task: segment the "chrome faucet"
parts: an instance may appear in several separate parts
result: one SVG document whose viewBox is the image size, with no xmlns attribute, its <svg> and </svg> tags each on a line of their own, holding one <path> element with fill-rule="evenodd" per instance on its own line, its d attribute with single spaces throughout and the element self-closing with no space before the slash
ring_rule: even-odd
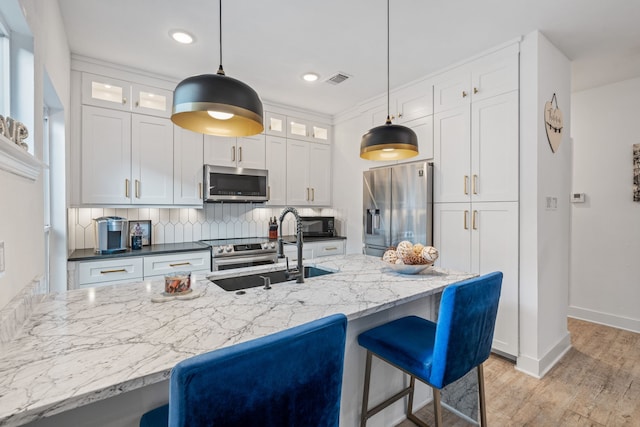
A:
<svg viewBox="0 0 640 427">
<path fill-rule="evenodd" d="M 282 212 L 279 218 L 279 228 L 278 251 L 278 258 L 285 258 L 284 253 L 283 226 L 283 220 L 287 213 L 292 213 L 296 220 L 297 230 L 296 234 L 297 256 L 297 271 L 291 271 L 288 267 L 288 258 L 287 261 L 287 274 L 289 278 L 296 278 L 296 283 L 304 283 L 303 255 L 302 223 L 299 215 L 296 209 L 292 207 L 286 207 Z"/>
</svg>

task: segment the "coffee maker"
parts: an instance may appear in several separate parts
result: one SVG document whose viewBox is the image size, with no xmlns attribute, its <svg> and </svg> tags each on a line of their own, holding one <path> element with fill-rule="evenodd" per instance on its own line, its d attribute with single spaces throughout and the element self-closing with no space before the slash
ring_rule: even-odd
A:
<svg viewBox="0 0 640 427">
<path fill-rule="evenodd" d="M 106 216 L 93 219 L 94 225 L 94 230 L 95 252 L 101 254 L 109 254 L 127 251 L 128 223 L 128 219 L 115 216 Z"/>
</svg>

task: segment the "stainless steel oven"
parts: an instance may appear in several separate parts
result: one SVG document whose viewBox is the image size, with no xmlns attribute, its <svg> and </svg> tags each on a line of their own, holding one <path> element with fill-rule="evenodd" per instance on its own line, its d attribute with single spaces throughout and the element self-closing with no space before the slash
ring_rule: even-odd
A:
<svg viewBox="0 0 640 427">
<path fill-rule="evenodd" d="M 265 238 L 240 238 L 238 239 L 223 239 L 203 240 L 202 242 L 212 247 L 212 271 L 227 270 L 231 269 L 271 264 L 277 263 L 277 250 L 275 241 L 270 241 Z"/>
</svg>

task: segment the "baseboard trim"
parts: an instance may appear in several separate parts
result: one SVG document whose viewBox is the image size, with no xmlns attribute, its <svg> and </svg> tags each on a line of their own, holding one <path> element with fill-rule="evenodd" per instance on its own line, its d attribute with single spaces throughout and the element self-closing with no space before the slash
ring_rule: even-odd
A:
<svg viewBox="0 0 640 427">
<path fill-rule="evenodd" d="M 573 306 L 569 306 L 568 311 L 568 316 L 573 318 L 612 327 L 629 331 L 636 333 L 640 333 L 640 319 L 634 319 L 597 311 Z"/>
<path fill-rule="evenodd" d="M 517 370 L 534 377 L 540 379 L 550 371 L 555 365 L 571 348 L 570 334 L 567 332 L 542 358 L 537 359 L 524 355 L 517 356 L 516 370 Z"/>
</svg>

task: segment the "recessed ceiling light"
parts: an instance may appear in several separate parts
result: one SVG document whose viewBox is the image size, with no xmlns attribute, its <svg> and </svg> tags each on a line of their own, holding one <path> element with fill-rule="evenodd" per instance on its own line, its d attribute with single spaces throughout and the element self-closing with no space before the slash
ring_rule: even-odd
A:
<svg viewBox="0 0 640 427">
<path fill-rule="evenodd" d="M 189 44 L 193 43 L 194 39 L 192 35 L 185 31 L 181 30 L 173 30 L 169 32 L 169 35 L 176 41 L 183 44 Z"/>
<path fill-rule="evenodd" d="M 305 81 L 309 82 L 313 82 L 318 80 L 319 79 L 319 75 L 315 73 L 307 73 L 302 76 Z"/>
</svg>

